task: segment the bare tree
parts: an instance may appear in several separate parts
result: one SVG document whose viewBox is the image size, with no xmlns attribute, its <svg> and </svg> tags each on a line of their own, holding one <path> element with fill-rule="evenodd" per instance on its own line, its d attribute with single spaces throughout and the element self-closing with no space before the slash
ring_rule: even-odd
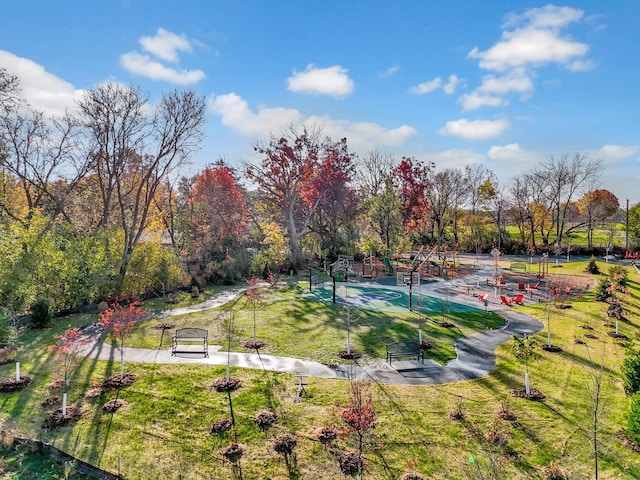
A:
<svg viewBox="0 0 640 480">
<path fill-rule="evenodd" d="M 584 155 L 577 153 L 571 157 L 566 153 L 558 158 L 552 157 L 540 166 L 540 175 L 546 179 L 549 195 L 549 206 L 553 213 L 553 221 L 555 225 L 556 243 L 560 246 L 565 229 L 568 207 L 580 187 L 593 178 L 601 171 L 601 161 L 587 159 Z"/>
<path fill-rule="evenodd" d="M 70 213 L 67 209 L 69 201 L 73 193 L 80 185 L 87 172 L 87 162 L 83 160 L 82 147 L 79 137 L 79 123 L 69 114 L 61 118 L 47 119 L 42 112 L 35 112 L 24 109 L 20 111 L 9 111 L 0 117 L 0 132 L 4 140 L 7 159 L 3 164 L 4 171 L 15 181 L 11 185 L 4 183 L 3 188 L 14 188 L 13 194 L 2 196 L 9 201 L 2 202 L 2 208 L 8 216 L 26 225 L 36 210 L 44 212 L 53 222 L 61 215 L 67 223 L 73 224 Z M 22 202 L 26 205 L 26 213 L 23 213 Z"/>
<path fill-rule="evenodd" d="M 391 174 L 395 161 L 393 155 L 384 153 L 375 150 L 368 153 L 366 157 L 356 159 L 356 165 L 355 182 L 364 198 L 376 195 L 381 194 L 385 187 L 385 179 Z"/>
<path fill-rule="evenodd" d="M 0 113 L 4 114 L 13 109 L 21 102 L 20 91 L 20 84 L 17 76 L 9 72 L 4 68 L 0 66 Z"/>
<path fill-rule="evenodd" d="M 205 108 L 205 101 L 189 91 L 165 93 L 150 114 L 146 98 L 138 88 L 109 84 L 87 91 L 78 104 L 91 146 L 91 177 L 100 196 L 100 215 L 99 228 L 106 230 L 117 226 L 124 235 L 124 245 L 120 254 L 118 284 L 119 289 L 124 278 L 133 251 L 149 223 L 149 214 L 159 187 L 187 161 L 190 154 L 198 148 L 202 136 Z"/>
<path fill-rule="evenodd" d="M 446 169 L 435 174 L 433 178 L 432 187 L 425 192 L 425 198 L 428 209 L 430 211 L 432 224 L 431 232 L 437 241 L 442 243 L 445 239 L 445 228 L 453 223 L 453 210 L 457 202 L 459 192 L 458 185 L 463 182 L 463 177 L 461 171 L 454 169 Z"/>
</svg>

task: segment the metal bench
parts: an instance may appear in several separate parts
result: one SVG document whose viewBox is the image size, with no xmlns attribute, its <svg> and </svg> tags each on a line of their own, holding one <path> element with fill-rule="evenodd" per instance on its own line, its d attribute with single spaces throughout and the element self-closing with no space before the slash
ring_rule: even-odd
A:
<svg viewBox="0 0 640 480">
<path fill-rule="evenodd" d="M 206 357 L 208 357 L 208 331 L 205 329 L 191 327 L 176 329 L 172 339 L 172 346 L 171 355 L 174 356 L 178 353 L 195 353 L 202 354 Z"/>
<path fill-rule="evenodd" d="M 418 357 L 416 358 L 424 364 L 424 353 L 417 341 L 409 340 L 411 341 L 400 341 L 391 343 L 386 345 L 386 359 L 390 366 L 394 358 Z"/>
</svg>

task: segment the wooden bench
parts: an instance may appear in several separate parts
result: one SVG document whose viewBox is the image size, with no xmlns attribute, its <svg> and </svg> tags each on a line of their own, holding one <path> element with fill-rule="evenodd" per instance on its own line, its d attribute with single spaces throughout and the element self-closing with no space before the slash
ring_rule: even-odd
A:
<svg viewBox="0 0 640 480">
<path fill-rule="evenodd" d="M 417 359 L 424 363 L 424 353 L 417 341 L 409 340 L 411 341 L 400 341 L 392 343 L 386 345 L 386 359 L 390 366 L 394 358 L 417 357 Z"/>
<path fill-rule="evenodd" d="M 206 357 L 208 357 L 208 331 L 204 329 L 192 327 L 176 329 L 172 339 L 172 348 L 171 355 L 174 356 L 178 353 L 202 353 Z"/>
</svg>

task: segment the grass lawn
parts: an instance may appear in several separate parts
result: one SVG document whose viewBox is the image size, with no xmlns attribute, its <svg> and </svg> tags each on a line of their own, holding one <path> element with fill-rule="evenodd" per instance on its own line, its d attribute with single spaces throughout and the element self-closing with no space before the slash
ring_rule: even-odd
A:
<svg viewBox="0 0 640 480">
<path fill-rule="evenodd" d="M 396 480 L 405 472 L 417 471 L 429 479 L 476 478 L 545 478 L 542 468 L 553 463 L 573 478 L 593 478 L 593 464 L 586 432 L 592 431 L 593 410 L 589 400 L 591 378 L 603 366 L 602 410 L 599 423 L 600 479 L 640 479 L 640 454 L 624 446 L 617 435 L 629 400 L 622 391 L 619 369 L 626 347 L 637 346 L 640 339 L 640 278 L 630 272 L 629 294 L 625 296 L 625 319 L 619 327 L 627 340 L 610 337 L 613 326 L 605 324 L 605 304 L 595 302 L 591 293 L 569 302 L 570 308 L 559 309 L 543 303 L 517 309 L 550 323 L 552 344 L 563 348 L 556 353 L 542 351 L 529 365 L 531 385 L 545 394 L 544 402 L 512 398 L 512 389 L 524 385 L 524 367 L 506 343 L 497 349 L 498 368 L 480 379 L 437 386 L 370 385 L 377 418 L 377 441 L 383 448 L 367 452 L 368 466 L 364 478 Z M 238 471 L 220 455 L 230 441 L 229 434 L 209 434 L 213 421 L 230 417 L 231 397 L 239 442 L 247 449 L 239 464 L 244 479 L 342 479 L 337 460 L 339 453 L 354 446 L 342 437 L 326 449 L 317 439 L 322 426 L 343 424 L 338 416 L 351 388 L 348 381 L 310 378 L 301 403 L 293 403 L 296 392 L 295 378 L 288 374 L 258 370 L 231 369 L 243 384 L 231 395 L 211 391 L 210 384 L 225 373 L 225 368 L 200 365 L 126 365 L 126 371 L 137 374 L 137 380 L 126 389 L 107 391 L 95 398 L 82 397 L 93 385 L 119 370 L 119 363 L 84 360 L 73 376 L 69 401 L 83 407 L 85 414 L 78 421 L 52 431 L 41 428 L 43 417 L 53 407 L 41 408 L 42 400 L 52 395 L 48 390 L 56 363 L 47 347 L 68 326 L 93 322 L 96 316 L 84 315 L 60 319 L 50 330 L 25 330 L 19 355 L 24 374 L 33 376 L 33 382 L 21 392 L 0 394 L 1 418 L 8 426 L 50 443 L 89 462 L 130 479 L 165 478 L 169 479 L 238 478 Z M 257 310 L 258 338 L 266 342 L 268 353 L 303 357 L 330 363 L 337 361 L 336 353 L 345 348 L 345 328 L 342 309 L 301 295 L 302 286 L 294 284 L 268 294 Z M 372 358 L 384 358 L 385 342 L 416 337 L 417 315 L 409 312 L 380 312 L 361 310 L 352 327 L 352 346 Z M 459 335 L 502 324 L 500 317 L 465 312 L 449 316 L 458 329 L 438 328 L 439 312 L 425 328 L 425 337 L 436 344 L 434 357 L 442 362 L 453 356 L 452 341 Z M 222 309 L 169 318 L 175 324 L 209 328 L 211 343 L 224 344 L 224 325 L 230 314 Z M 242 297 L 234 306 L 232 349 L 237 350 L 253 335 L 253 308 Z M 139 325 L 129 344 L 158 348 L 161 332 L 151 327 L 162 320 L 155 319 Z M 294 462 L 273 451 L 273 439 L 282 432 L 293 432 L 297 441 Z M 267 431 L 259 431 L 252 418 L 264 408 L 278 414 L 279 424 Z M 126 403 L 115 413 L 104 413 L 101 405 L 117 397 Z M 501 421 L 495 412 L 506 402 L 516 418 Z M 11 377 L 14 365 L 0 365 L 0 378 Z M 563 267 L 563 272 L 584 271 L 584 263 Z M 448 413 L 456 408 L 465 414 L 463 419 L 453 421 Z M 547 330 L 534 336 L 539 346 L 547 342 Z M 494 440 L 507 438 L 506 445 Z"/>
</svg>

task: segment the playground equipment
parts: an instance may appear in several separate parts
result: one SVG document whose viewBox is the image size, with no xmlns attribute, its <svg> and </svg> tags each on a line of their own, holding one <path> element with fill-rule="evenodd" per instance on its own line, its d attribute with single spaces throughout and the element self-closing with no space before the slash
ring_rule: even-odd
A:
<svg viewBox="0 0 640 480">
<path fill-rule="evenodd" d="M 407 272 L 397 272 L 397 286 L 409 286 L 409 311 L 413 311 L 413 285 L 420 285 L 420 272 L 412 271 Z"/>
<path fill-rule="evenodd" d="M 438 247 L 433 247 L 428 254 L 424 251 L 424 245 L 420 247 L 418 252 L 413 259 L 411 266 L 411 270 L 415 272 L 420 270 L 424 264 L 428 262 L 433 254 L 437 252 Z"/>
<path fill-rule="evenodd" d="M 393 252 L 391 248 L 387 249 L 387 256 L 386 254 L 383 260 L 384 264 L 387 269 L 387 275 L 392 276 L 394 273 L 394 269 L 392 265 L 391 264 L 391 256 Z"/>
<path fill-rule="evenodd" d="M 338 260 L 329 266 L 329 274 L 332 279 L 333 289 L 332 302 L 336 304 L 336 274 L 344 274 L 344 281 L 348 283 L 348 274 L 355 274 L 353 267 L 353 256 L 339 255 Z"/>
<path fill-rule="evenodd" d="M 363 270 L 362 277 L 365 278 L 375 278 L 377 273 L 375 267 L 374 258 L 372 253 L 368 257 L 364 257 L 363 260 Z M 367 273 L 367 264 L 369 267 L 369 273 Z"/>
</svg>

